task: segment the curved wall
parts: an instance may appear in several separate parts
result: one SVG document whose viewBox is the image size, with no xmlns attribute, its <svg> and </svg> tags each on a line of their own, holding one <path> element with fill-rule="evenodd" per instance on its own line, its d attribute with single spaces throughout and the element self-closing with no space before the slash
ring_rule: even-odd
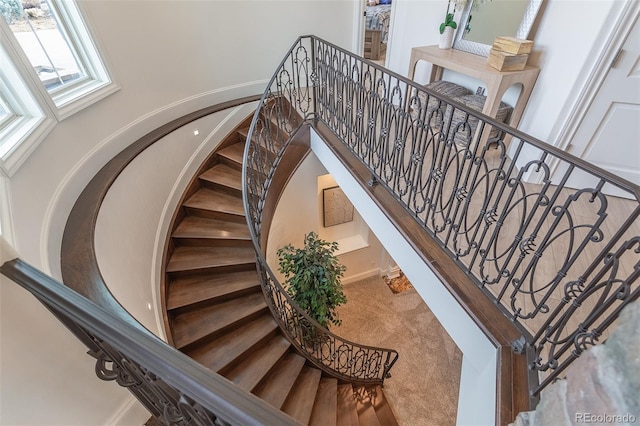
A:
<svg viewBox="0 0 640 426">
<path fill-rule="evenodd" d="M 125 169 L 110 188 L 99 211 L 95 232 L 95 249 L 99 267 L 103 278 L 113 295 L 133 317 L 149 330 L 164 339 L 164 334 L 159 287 L 162 272 L 163 250 L 173 215 L 186 188 L 199 167 L 228 133 L 255 110 L 257 101 L 236 108 L 219 112 L 195 121 L 171 133 L 152 145 L 134 159 Z"/>
</svg>

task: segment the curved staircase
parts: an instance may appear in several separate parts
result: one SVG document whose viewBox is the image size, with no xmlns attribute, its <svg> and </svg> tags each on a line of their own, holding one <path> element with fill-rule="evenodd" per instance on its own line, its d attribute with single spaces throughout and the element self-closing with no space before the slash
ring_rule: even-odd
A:
<svg viewBox="0 0 640 426">
<path fill-rule="evenodd" d="M 304 424 L 319 425 L 393 425 L 398 424 L 380 386 L 365 386 L 343 382 L 312 366 L 292 345 L 281 332 L 268 307 L 263 295 L 256 270 L 255 255 L 242 204 L 241 173 L 243 152 L 250 121 L 250 117 L 225 139 L 217 150 L 203 166 L 183 197 L 182 205 L 176 214 L 166 257 L 164 303 L 170 343 L 203 365 L 227 378 L 244 390 L 252 393 Z"/>
</svg>

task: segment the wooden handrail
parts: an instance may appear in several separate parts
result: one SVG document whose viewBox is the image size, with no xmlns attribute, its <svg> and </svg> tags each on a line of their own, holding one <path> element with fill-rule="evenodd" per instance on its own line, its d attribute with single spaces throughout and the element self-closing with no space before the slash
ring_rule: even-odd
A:
<svg viewBox="0 0 640 426">
<path fill-rule="evenodd" d="M 298 425 L 295 420 L 252 394 L 245 392 L 228 380 L 199 364 L 150 333 L 143 330 L 116 314 L 105 309 L 19 259 L 14 259 L 0 266 L 0 272 L 17 283 L 37 298 L 89 348 L 90 354 L 96 358 L 96 372 L 102 380 L 117 380 L 119 384 L 128 388 L 150 412 L 163 421 L 185 424 L 207 424 L 212 426 L 221 420 L 227 424 L 250 425 Z"/>
</svg>

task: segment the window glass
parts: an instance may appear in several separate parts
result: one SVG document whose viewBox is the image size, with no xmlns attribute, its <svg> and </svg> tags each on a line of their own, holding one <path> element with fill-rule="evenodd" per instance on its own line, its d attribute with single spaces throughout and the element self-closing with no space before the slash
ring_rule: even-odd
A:
<svg viewBox="0 0 640 426">
<path fill-rule="evenodd" d="M 86 77 L 86 73 L 77 56 L 68 36 L 64 31 L 55 12 L 48 0 L 0 0 L 3 17 L 25 53 L 40 80 L 49 92 L 54 92 L 60 87 L 77 81 Z"/>
</svg>

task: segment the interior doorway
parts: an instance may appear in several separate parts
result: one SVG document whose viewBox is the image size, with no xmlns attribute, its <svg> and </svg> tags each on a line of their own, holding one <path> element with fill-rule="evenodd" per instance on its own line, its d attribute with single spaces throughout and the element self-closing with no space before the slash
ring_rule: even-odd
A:
<svg viewBox="0 0 640 426">
<path fill-rule="evenodd" d="M 361 15 L 363 32 L 362 56 L 365 58 L 384 66 L 386 62 L 387 47 L 390 39 L 390 29 L 392 21 L 393 5 L 391 0 L 365 0 L 364 9 Z"/>
</svg>

